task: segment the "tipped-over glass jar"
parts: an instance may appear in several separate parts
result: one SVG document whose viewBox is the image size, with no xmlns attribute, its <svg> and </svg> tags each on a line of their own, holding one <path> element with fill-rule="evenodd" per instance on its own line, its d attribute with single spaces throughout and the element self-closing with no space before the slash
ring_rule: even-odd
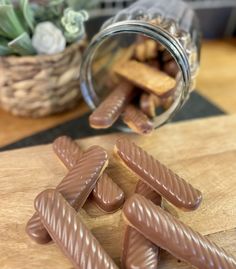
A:
<svg viewBox="0 0 236 269">
<path fill-rule="evenodd" d="M 188 99 L 189 95 L 195 86 L 195 81 L 199 66 L 200 50 L 200 33 L 198 25 L 198 21 L 193 10 L 184 2 L 180 0 L 142 0 L 136 2 L 127 8 L 119 12 L 113 17 L 107 20 L 103 25 L 99 33 L 93 38 L 86 51 L 82 63 L 80 76 L 82 93 L 86 102 L 87 102 L 91 109 L 95 109 L 106 96 L 114 85 L 117 78 L 114 74 L 114 68 L 119 63 L 132 59 L 145 61 L 146 64 L 165 72 L 176 80 L 174 90 L 169 98 L 161 98 L 163 104 L 162 109 L 158 108 L 156 116 L 153 118 L 154 128 L 158 127 L 173 117 Z M 144 49 L 139 47 L 139 51 L 137 51 L 137 45 L 147 40 L 154 40 L 157 44 L 157 53 L 154 55 L 151 51 L 147 52 L 148 48 Z"/>
</svg>

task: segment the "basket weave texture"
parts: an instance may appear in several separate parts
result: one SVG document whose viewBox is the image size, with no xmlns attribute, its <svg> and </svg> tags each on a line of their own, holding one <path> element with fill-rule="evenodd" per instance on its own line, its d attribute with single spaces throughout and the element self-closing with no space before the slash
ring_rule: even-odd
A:
<svg viewBox="0 0 236 269">
<path fill-rule="evenodd" d="M 67 47 L 62 53 L 51 55 L 42 55 L 19 57 L 14 56 L 4 57 L 0 57 L 0 106 L 15 115 L 21 116 L 40 117 L 64 111 L 76 105 L 81 97 L 79 85 L 79 71 L 82 54 L 86 45 L 86 41 L 84 40 Z"/>
</svg>

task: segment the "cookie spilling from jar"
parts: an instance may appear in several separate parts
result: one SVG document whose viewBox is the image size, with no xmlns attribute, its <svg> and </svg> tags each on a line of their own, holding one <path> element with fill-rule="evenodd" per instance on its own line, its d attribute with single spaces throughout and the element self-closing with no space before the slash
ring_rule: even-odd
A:
<svg viewBox="0 0 236 269">
<path fill-rule="evenodd" d="M 108 174 L 109 160 L 106 150 L 100 146 L 94 145 L 83 151 L 78 144 L 69 137 L 63 136 L 55 140 L 53 144 L 53 150 L 68 170 L 61 182 L 53 189 L 44 190 L 36 197 L 34 202 L 35 212 L 27 224 L 26 231 L 33 240 L 41 245 L 53 241 L 61 251 L 71 262 L 74 268 L 79 269 L 95 268 L 100 269 L 118 269 L 118 266 L 95 237 L 92 230 L 87 227 L 78 213 L 84 205 L 89 196 L 105 214 L 111 213 L 120 210 L 119 218 L 122 216 L 126 226 L 123 232 L 123 243 L 120 263 L 123 269 L 145 268 L 150 269 L 158 268 L 160 259 L 160 249 L 167 251 L 178 259 L 182 260 L 199 269 L 218 269 L 223 268 L 236 269 L 236 259 L 231 255 L 211 241 L 186 225 L 166 211 L 163 201 L 164 200 L 185 211 L 192 211 L 198 208 L 202 200 L 201 192 L 181 177 L 165 166 L 143 149 L 127 138 L 119 138 L 114 146 L 114 159 L 112 163 L 112 169 L 120 169 L 119 162 L 132 173 L 137 176 L 137 182 L 133 194 L 125 201 L 124 192 Z M 116 217 L 114 225 L 120 225 L 121 220 Z M 101 220 L 97 217 L 90 221 L 96 222 Z M 106 227 L 102 233 L 106 235 Z"/>
<path fill-rule="evenodd" d="M 136 43 L 127 48 L 122 50 L 117 60 L 111 66 L 107 79 L 107 84 L 109 88 L 109 93 L 105 98 L 89 117 L 89 122 L 91 127 L 97 129 L 105 129 L 110 127 L 119 119 L 135 132 L 142 135 L 150 134 L 154 128 L 154 118 L 169 109 L 175 100 L 179 68 L 176 62 L 167 50 L 155 41 L 146 37 L 138 37 Z M 97 71 L 99 64 L 96 64 Z"/>
</svg>

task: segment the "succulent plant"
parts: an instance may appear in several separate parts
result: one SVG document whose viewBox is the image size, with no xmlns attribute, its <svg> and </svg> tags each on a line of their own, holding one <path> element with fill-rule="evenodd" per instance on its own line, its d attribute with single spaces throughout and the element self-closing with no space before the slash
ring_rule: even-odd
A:
<svg viewBox="0 0 236 269">
<path fill-rule="evenodd" d="M 15 38 L 25 32 L 25 30 L 19 19 L 16 14 L 14 9 L 13 5 L 9 4 L 5 4 L 9 1 L 1 1 L 0 4 L 0 32 L 1 36 L 3 36 L 7 38 Z"/>
<path fill-rule="evenodd" d="M 89 16 L 87 12 L 84 10 L 79 11 L 75 11 L 71 8 L 67 8 L 64 12 L 64 16 L 62 17 L 61 22 L 64 28 L 64 34 L 68 42 L 73 42 L 80 39 L 84 37 L 85 33 L 84 21 L 88 20 Z"/>
<path fill-rule="evenodd" d="M 23 32 L 23 33 L 13 40 L 9 42 L 8 43 L 9 50 L 10 48 L 12 52 L 19 55 L 32 55 L 36 53 L 36 52 L 33 46 L 32 45 L 31 40 L 28 34 L 29 33 Z"/>
<path fill-rule="evenodd" d="M 8 46 L 8 41 L 6 39 L 2 38 L 0 38 L 0 55 L 5 56 L 10 55 L 12 52 L 10 48 Z"/>
<path fill-rule="evenodd" d="M 0 56 L 5 56 L 13 54 L 18 55 L 33 55 L 37 53 L 42 53 L 46 54 L 60 52 L 65 48 L 66 42 L 69 43 L 77 41 L 85 36 L 85 30 L 84 23 L 88 18 L 88 13 L 80 9 L 90 8 L 99 1 L 97 0 L 43 0 L 44 5 L 41 5 L 35 1 L 29 2 L 29 0 L 21 0 L 17 1 L 13 0 L 0 0 Z M 55 42 L 58 44 L 53 44 L 50 42 Z"/>
<path fill-rule="evenodd" d="M 28 0 L 19 0 L 19 6 L 15 6 L 12 1 L 8 0 L 0 0 L 0 55 L 5 55 L 16 54 L 21 55 L 34 54 L 35 51 L 32 45 L 30 36 L 33 30 L 34 21 L 31 10 L 30 11 Z"/>
<path fill-rule="evenodd" d="M 33 36 L 32 41 L 34 47 L 38 53 L 39 54 L 53 54 L 62 52 L 65 48 L 66 44 L 66 40 L 61 30 L 55 26 L 52 22 L 42 22 L 37 25 Z"/>
</svg>

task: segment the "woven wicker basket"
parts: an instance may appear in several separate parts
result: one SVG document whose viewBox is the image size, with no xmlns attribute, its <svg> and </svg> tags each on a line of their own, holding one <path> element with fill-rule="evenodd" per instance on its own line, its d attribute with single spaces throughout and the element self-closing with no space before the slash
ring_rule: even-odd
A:
<svg viewBox="0 0 236 269">
<path fill-rule="evenodd" d="M 68 47 L 61 53 L 47 56 L 43 55 L 20 57 L 13 56 L 5 57 L 0 57 L 0 106 L 4 109 L 16 115 L 21 116 L 40 117 L 64 111 L 76 105 L 81 96 L 78 79 L 79 77 L 79 68 L 82 54 L 86 45 L 86 41 L 82 41 Z"/>
</svg>

